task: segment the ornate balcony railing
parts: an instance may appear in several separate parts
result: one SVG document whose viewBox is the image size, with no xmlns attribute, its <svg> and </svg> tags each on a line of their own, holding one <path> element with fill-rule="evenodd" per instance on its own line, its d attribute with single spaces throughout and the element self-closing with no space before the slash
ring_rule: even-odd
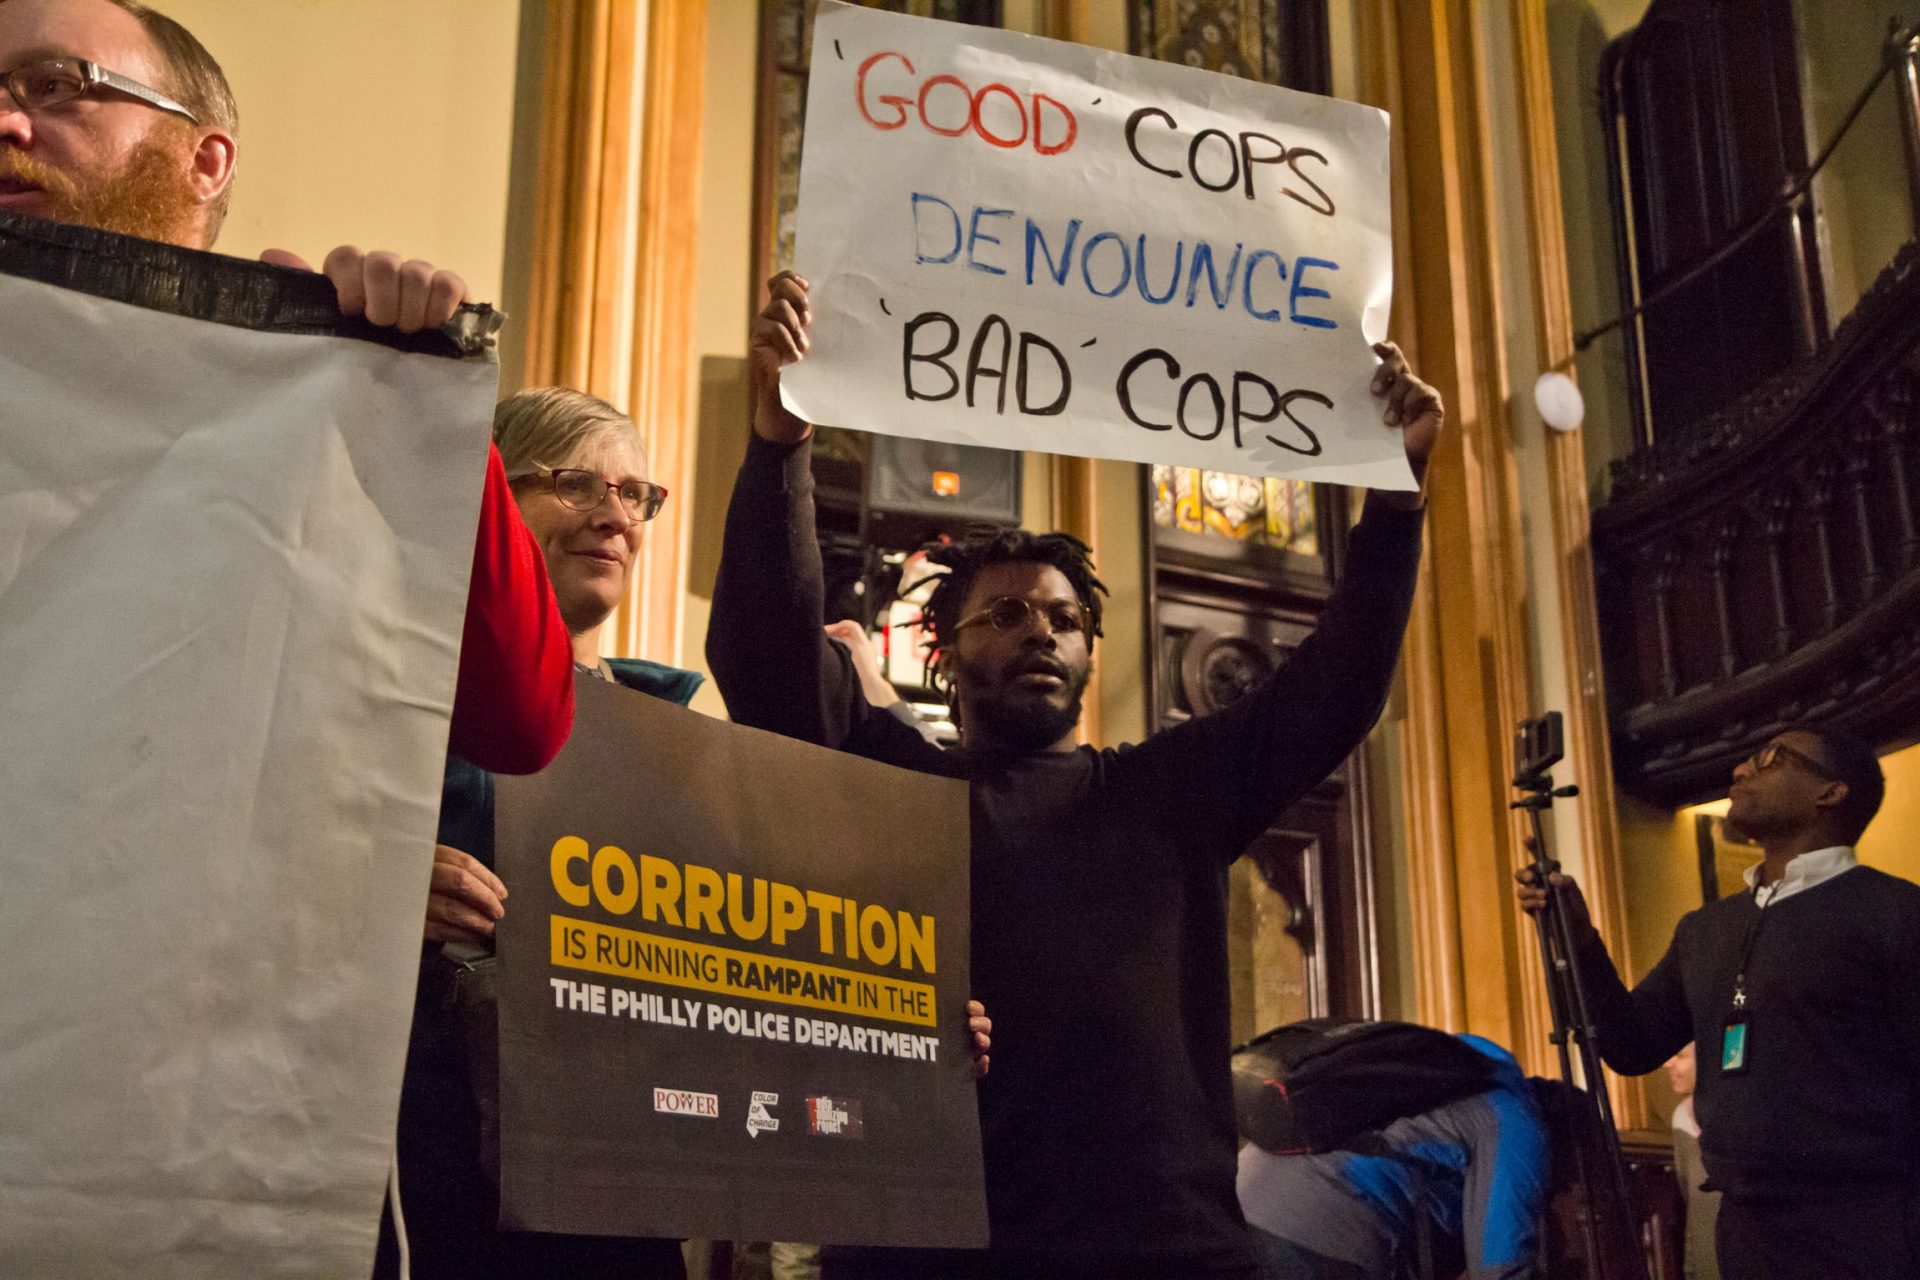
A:
<svg viewBox="0 0 1920 1280">
<path fill-rule="evenodd" d="M 1920 739 L 1920 429 L 1920 249 L 1910 242 L 1824 347 L 1663 447 L 1657 443 L 1614 465 L 1612 495 L 1593 516 L 1593 542 L 1617 775 L 1628 789 L 1665 804 L 1689 803 L 1723 793 L 1732 767 L 1782 726 L 1811 718 L 1841 725 L 1886 746 Z"/>
</svg>

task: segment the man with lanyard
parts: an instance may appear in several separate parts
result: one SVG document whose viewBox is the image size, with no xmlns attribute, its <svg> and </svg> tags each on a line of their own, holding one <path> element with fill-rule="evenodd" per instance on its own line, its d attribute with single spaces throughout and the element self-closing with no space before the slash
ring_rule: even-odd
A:
<svg viewBox="0 0 1920 1280">
<path fill-rule="evenodd" d="M 1626 1074 L 1650 1073 L 1690 1040 L 1698 1047 L 1696 1106 L 1709 1189 L 1723 1191 L 1716 1248 L 1726 1280 L 1822 1280 L 1920 1275 L 1920 1145 L 1920 987 L 1920 887 L 1857 864 L 1853 847 L 1880 806 L 1885 784 L 1870 746 L 1849 734 L 1796 727 L 1778 734 L 1734 770 L 1728 820 L 1765 850 L 1764 863 L 1748 872 L 1750 891 L 1709 904 L 1681 919 L 1665 957 L 1631 993 L 1622 985 L 1570 878 L 1550 877 L 1576 931 L 1586 936 L 1579 955 L 1606 1064 Z M 1538 911 L 1546 894 L 1529 869 L 1519 872 L 1521 905 Z"/>
</svg>

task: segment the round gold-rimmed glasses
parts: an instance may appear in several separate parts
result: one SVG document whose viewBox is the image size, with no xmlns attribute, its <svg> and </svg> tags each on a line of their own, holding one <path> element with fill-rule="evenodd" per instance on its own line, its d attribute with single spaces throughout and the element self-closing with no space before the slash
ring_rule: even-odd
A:
<svg viewBox="0 0 1920 1280">
<path fill-rule="evenodd" d="M 982 622 L 990 623 L 997 631 L 1006 632 L 1025 630 L 1036 613 L 1045 617 L 1053 634 L 1058 635 L 1084 631 L 1086 627 L 1086 610 L 1076 601 L 1057 599 L 1037 605 L 1020 596 L 1003 596 L 993 600 L 983 609 L 955 623 L 955 632 Z"/>
</svg>

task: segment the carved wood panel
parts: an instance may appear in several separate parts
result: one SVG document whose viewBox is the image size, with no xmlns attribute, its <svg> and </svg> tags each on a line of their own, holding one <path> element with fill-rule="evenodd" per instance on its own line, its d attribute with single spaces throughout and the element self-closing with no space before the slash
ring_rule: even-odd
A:
<svg viewBox="0 0 1920 1280">
<path fill-rule="evenodd" d="M 1257 898 L 1250 921 L 1236 921 L 1234 946 L 1267 963 L 1237 974 L 1236 1005 L 1306 1016 L 1378 1016 L 1372 877 L 1366 835 L 1364 761 L 1357 753 L 1255 840 L 1244 856 L 1254 873 L 1245 889 Z M 1156 601 L 1155 722 L 1164 727 L 1229 706 L 1277 668 L 1314 627 L 1326 587 L 1322 577 L 1319 596 L 1294 595 L 1291 601 L 1247 580 L 1163 567 Z M 1266 911 L 1292 945 L 1279 945 L 1271 930 L 1259 930 L 1259 911 Z M 1275 1023 L 1235 1028 L 1253 1035 Z"/>
<path fill-rule="evenodd" d="M 1330 48 L 1326 0 L 1133 0 L 1129 7 L 1132 49 L 1136 54 L 1265 82 L 1326 93 L 1330 77 Z"/>
</svg>

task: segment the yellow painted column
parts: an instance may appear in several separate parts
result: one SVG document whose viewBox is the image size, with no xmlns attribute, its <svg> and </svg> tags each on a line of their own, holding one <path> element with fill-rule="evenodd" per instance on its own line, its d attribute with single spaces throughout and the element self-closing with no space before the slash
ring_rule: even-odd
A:
<svg viewBox="0 0 1920 1280">
<path fill-rule="evenodd" d="M 1406 725 L 1400 769 L 1408 823 L 1407 876 L 1413 927 L 1417 1016 L 1433 1025 L 1480 1033 L 1512 1047 L 1532 1071 L 1546 1070 L 1550 1057 L 1543 983 L 1511 891 L 1510 871 L 1520 863 L 1521 826 L 1508 807 L 1512 727 L 1533 710 L 1518 497 L 1509 421 L 1498 257 L 1494 250 L 1484 60 L 1466 0 L 1377 1 L 1361 9 L 1356 35 L 1363 57 L 1363 94 L 1395 115 L 1396 300 L 1392 329 L 1421 376 L 1438 386 L 1448 403 L 1449 429 L 1431 471 L 1426 561 L 1405 648 Z"/>
<path fill-rule="evenodd" d="M 699 160 L 704 117 L 705 0 L 649 5 L 637 0 L 553 0 L 549 5 L 540 144 L 541 189 L 533 226 L 523 383 L 568 385 L 598 395 L 634 417 L 646 442 L 650 475 L 673 496 L 647 531 L 633 590 L 617 609 L 606 632 L 610 653 L 679 662 L 696 440 L 695 343 Z"/>
</svg>

